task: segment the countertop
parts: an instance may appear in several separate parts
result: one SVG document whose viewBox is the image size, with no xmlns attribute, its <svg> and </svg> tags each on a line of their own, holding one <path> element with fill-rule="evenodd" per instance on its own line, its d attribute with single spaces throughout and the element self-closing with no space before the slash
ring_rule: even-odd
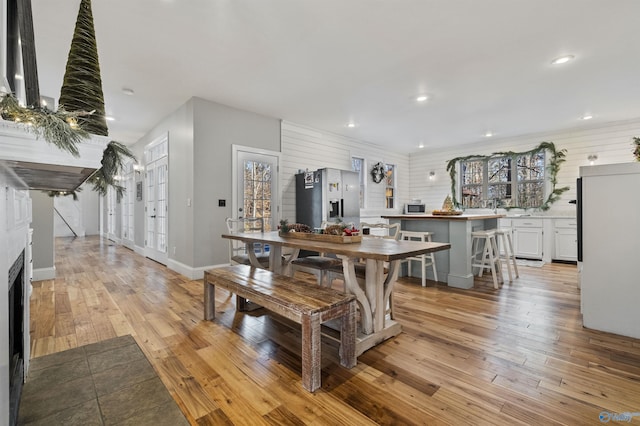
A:
<svg viewBox="0 0 640 426">
<path fill-rule="evenodd" d="M 450 215 L 417 214 L 399 214 L 397 215 L 383 215 L 380 217 L 387 219 L 417 220 L 435 220 L 458 221 L 480 220 L 504 218 L 508 216 L 504 214 L 472 214 Z"/>
</svg>

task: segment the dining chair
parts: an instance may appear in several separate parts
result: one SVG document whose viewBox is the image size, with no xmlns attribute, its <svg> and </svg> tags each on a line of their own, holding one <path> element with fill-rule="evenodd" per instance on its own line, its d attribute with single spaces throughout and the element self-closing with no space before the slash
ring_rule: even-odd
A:
<svg viewBox="0 0 640 426">
<path fill-rule="evenodd" d="M 318 285 L 329 287 L 331 286 L 332 281 L 329 281 L 328 273 L 331 267 L 336 266 L 341 266 L 341 260 L 335 257 L 328 256 L 324 253 L 319 253 L 318 255 L 314 255 L 297 258 L 291 261 L 291 276 L 293 276 L 296 271 L 300 271 L 310 273 L 316 275 L 318 283 Z M 328 222 L 322 222 L 321 227 L 323 230 L 330 223 Z"/>
<path fill-rule="evenodd" d="M 229 234 L 240 233 L 263 232 L 264 228 L 264 218 L 241 218 L 237 219 L 227 218 L 225 220 Z M 251 263 L 246 244 L 240 241 L 229 239 L 229 263 L 232 265 L 239 264 L 250 265 Z M 269 268 L 269 253 L 265 249 L 264 244 L 254 244 L 254 250 L 259 263 L 265 268 Z"/>
</svg>

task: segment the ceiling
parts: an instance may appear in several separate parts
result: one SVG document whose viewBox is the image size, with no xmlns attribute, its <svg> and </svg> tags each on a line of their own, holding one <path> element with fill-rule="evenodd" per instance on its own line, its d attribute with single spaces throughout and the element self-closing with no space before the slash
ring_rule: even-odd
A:
<svg viewBox="0 0 640 426">
<path fill-rule="evenodd" d="M 496 138 L 579 127 L 640 117 L 640 42 L 637 19 L 640 14 L 640 0 L 322 0 L 92 0 L 92 5 L 107 114 L 116 119 L 108 123 L 111 139 L 131 144 L 193 96 L 371 142 L 402 152 L 417 152 L 421 143 L 427 149 L 485 141 L 485 132 L 493 132 Z M 80 0 L 32 0 L 41 95 L 58 98 Z M 550 64 L 554 58 L 569 54 L 576 58 L 563 66 Z M 418 94 L 428 94 L 430 99 L 422 104 L 414 100 Z M 126 96 L 121 89 L 130 87 L 136 94 Z M 579 119 L 586 114 L 594 115 L 589 122 Z"/>
</svg>

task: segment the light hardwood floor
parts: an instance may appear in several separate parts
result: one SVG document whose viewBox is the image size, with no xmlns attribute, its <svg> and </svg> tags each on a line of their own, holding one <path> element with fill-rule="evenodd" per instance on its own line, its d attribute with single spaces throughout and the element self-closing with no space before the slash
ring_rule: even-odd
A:
<svg viewBox="0 0 640 426">
<path fill-rule="evenodd" d="M 329 340 L 323 348 L 322 388 L 312 395 L 301 387 L 298 326 L 258 310 L 247 314 L 235 312 L 234 299 L 221 289 L 216 296 L 218 316 L 214 322 L 203 321 L 203 286 L 129 250 L 97 237 L 56 239 L 56 280 L 35 282 L 31 303 L 32 357 L 36 357 L 121 335 L 132 334 L 189 420 L 193 424 L 346 424 L 494 424 L 600 424 L 599 413 L 640 412 L 640 340 L 582 329 L 576 266 L 559 264 L 520 268 L 521 277 L 495 291 L 489 278 L 477 279 L 474 290 L 458 290 L 431 283 L 424 289 L 417 279 L 402 279 L 395 290 L 396 319 L 404 325 L 402 334 L 360 355 L 357 366 L 349 371 L 336 362 L 336 349 Z M 298 272 L 299 277 L 313 281 L 315 277 Z"/>
</svg>

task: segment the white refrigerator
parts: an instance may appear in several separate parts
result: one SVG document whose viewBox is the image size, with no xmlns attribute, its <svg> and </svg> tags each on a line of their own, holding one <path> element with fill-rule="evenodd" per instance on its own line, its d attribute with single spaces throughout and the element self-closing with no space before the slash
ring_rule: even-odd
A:
<svg viewBox="0 0 640 426">
<path fill-rule="evenodd" d="M 581 289 L 581 306 L 584 327 L 636 338 L 640 338 L 640 163 L 615 164 L 580 167 L 580 178 L 578 182 L 578 260 L 579 282 Z"/>
</svg>

